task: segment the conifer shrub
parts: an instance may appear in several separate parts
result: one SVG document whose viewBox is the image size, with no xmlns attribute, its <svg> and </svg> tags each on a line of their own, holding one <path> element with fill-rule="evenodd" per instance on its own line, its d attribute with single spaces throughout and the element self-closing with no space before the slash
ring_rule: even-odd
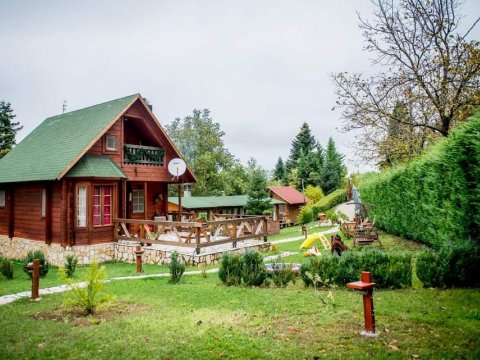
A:
<svg viewBox="0 0 480 360">
<path fill-rule="evenodd" d="M 32 273 L 25 268 L 29 265 L 28 264 L 32 263 L 34 259 L 39 259 L 41 267 L 40 268 L 40 277 L 44 277 L 48 274 L 49 268 L 49 264 L 46 259 L 45 256 L 42 251 L 37 250 L 35 251 L 29 251 L 24 259 L 24 271 L 28 274 L 31 279 L 32 277 Z"/>
<path fill-rule="evenodd" d="M 243 269 L 243 261 L 242 257 L 238 254 L 234 253 L 230 253 L 226 252 L 228 253 L 224 253 L 221 259 L 219 269 L 219 278 L 225 285 L 230 286 L 238 286 L 241 284 Z"/>
<path fill-rule="evenodd" d="M 263 256 L 258 252 L 252 251 L 250 252 L 246 252 L 243 256 L 242 278 L 243 282 L 246 286 L 260 286 L 264 284 L 267 275 L 265 266 L 263 260 Z"/>
<path fill-rule="evenodd" d="M 84 312 L 84 315 L 92 315 L 98 310 L 108 305 L 112 301 L 114 300 L 114 296 L 105 292 L 106 286 L 105 282 L 106 276 L 106 270 L 105 266 L 99 267 L 98 263 L 94 260 L 88 267 L 87 271 L 82 279 L 86 284 L 84 287 L 67 276 L 64 268 L 59 269 L 61 279 L 68 285 L 71 287 L 71 291 L 66 293 L 65 305 L 68 307 L 79 308 Z"/>
<path fill-rule="evenodd" d="M 314 257 L 310 258 L 308 262 L 302 264 L 300 270 L 300 275 L 306 287 L 309 287 L 314 285 L 311 274 L 317 274 L 322 281 L 327 282 L 334 283 L 337 277 L 338 269 L 338 264 L 339 260 L 338 256 L 334 256 L 326 255 L 327 256 Z"/>
<path fill-rule="evenodd" d="M 170 283 L 175 284 L 179 283 L 183 274 L 185 270 L 185 264 L 184 264 L 178 260 L 179 254 L 176 250 L 171 255 L 171 260 L 169 265 L 170 277 Z"/>
<path fill-rule="evenodd" d="M 308 223 L 312 221 L 313 220 L 313 216 L 312 209 L 309 205 L 301 207 L 297 220 L 296 221 L 296 222 L 303 225 Z"/>
<path fill-rule="evenodd" d="M 272 272 L 268 275 L 273 282 L 275 286 L 280 287 L 286 287 L 291 281 L 294 285 L 296 281 L 296 276 L 292 268 L 291 264 L 285 264 L 285 262 L 281 261 L 281 258 L 279 256 L 278 262 L 272 262 Z"/>
<path fill-rule="evenodd" d="M 76 256 L 72 255 L 67 255 L 65 259 L 66 259 L 66 263 L 64 264 L 66 276 L 70 279 L 73 275 L 76 269 L 76 266 L 78 262 L 78 258 Z"/>
<path fill-rule="evenodd" d="M 5 258 L 0 258 L 0 260 L 1 272 L 4 277 L 9 280 L 12 280 L 14 275 L 14 265 L 13 261 Z"/>
</svg>

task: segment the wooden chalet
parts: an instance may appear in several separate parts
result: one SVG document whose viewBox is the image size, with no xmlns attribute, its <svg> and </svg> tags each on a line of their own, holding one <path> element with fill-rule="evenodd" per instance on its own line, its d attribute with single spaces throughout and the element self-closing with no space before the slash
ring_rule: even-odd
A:
<svg viewBox="0 0 480 360">
<path fill-rule="evenodd" d="M 151 220 L 157 215 L 166 215 L 168 208 L 168 184 L 175 182 L 196 182 L 193 173 L 188 169 L 181 179 L 173 180 L 167 169 L 168 161 L 181 155 L 156 118 L 148 104 L 139 93 L 82 109 L 47 118 L 9 153 L 0 162 L 0 255 L 17 258 L 24 256 L 27 250 L 40 249 L 47 252 L 51 258 L 57 256 L 61 259 L 63 250 L 114 242 L 115 238 L 114 222 L 116 218 Z"/>
<path fill-rule="evenodd" d="M 248 195 L 234 195 L 230 196 L 189 196 L 181 198 L 182 206 L 182 211 L 189 212 L 196 219 L 201 212 L 207 215 L 207 219 L 213 219 L 214 217 L 237 216 L 244 216 L 246 213 L 245 208 L 248 201 Z M 169 197 L 168 211 L 174 216 L 178 211 L 178 197 Z M 272 216 L 273 220 L 277 220 L 277 216 L 280 206 L 285 204 L 282 200 L 272 199 Z"/>
<path fill-rule="evenodd" d="M 309 200 L 305 195 L 298 191 L 294 187 L 288 186 L 270 186 L 268 188 L 271 198 L 277 200 L 284 202 L 284 204 L 279 205 L 279 214 L 278 214 L 281 226 L 288 226 L 292 225 L 296 223 L 300 212 L 300 208 L 306 204 Z"/>
</svg>

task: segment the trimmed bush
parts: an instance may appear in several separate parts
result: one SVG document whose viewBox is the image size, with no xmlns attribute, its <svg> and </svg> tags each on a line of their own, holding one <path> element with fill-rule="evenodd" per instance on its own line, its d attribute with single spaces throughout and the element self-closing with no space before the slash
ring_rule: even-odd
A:
<svg viewBox="0 0 480 360">
<path fill-rule="evenodd" d="M 76 266 L 78 262 L 78 258 L 76 256 L 72 255 L 67 255 L 66 258 L 66 263 L 64 264 L 66 276 L 70 279 L 73 275 L 76 269 Z"/>
<path fill-rule="evenodd" d="M 179 283 L 180 280 L 185 270 L 185 264 L 182 263 L 178 260 L 179 254 L 176 250 L 171 255 L 171 260 L 169 265 L 170 277 L 170 283 L 175 284 Z"/>
<path fill-rule="evenodd" d="M 40 277 L 44 277 L 48 274 L 49 268 L 49 264 L 46 260 L 45 256 L 42 251 L 36 250 L 38 251 L 29 251 L 23 262 L 24 262 L 24 272 L 28 274 L 30 278 L 32 278 L 32 274 L 26 269 L 26 267 L 29 263 L 33 262 L 34 259 L 39 259 L 41 267 L 40 268 Z"/>
<path fill-rule="evenodd" d="M 301 273 L 302 279 L 307 287 L 313 285 L 311 278 L 306 273 L 317 274 L 324 284 L 334 283 L 338 285 L 344 286 L 349 282 L 358 281 L 362 271 L 367 271 L 371 272 L 373 281 L 377 284 L 377 288 L 397 288 L 410 287 L 412 283 L 412 259 L 410 254 L 404 253 L 386 253 L 374 248 L 368 248 L 361 251 L 345 251 L 340 258 L 336 256 L 324 256 L 312 259 L 307 263 L 303 264 L 301 268 Z"/>
<path fill-rule="evenodd" d="M 0 258 L 0 262 L 1 270 L 2 275 L 5 276 L 6 279 L 11 280 L 13 279 L 14 271 L 14 265 L 13 261 L 10 260 L 5 258 Z"/>
<path fill-rule="evenodd" d="M 444 280 L 444 275 L 446 270 L 445 265 L 440 259 L 440 255 L 436 252 L 429 249 L 425 249 L 417 256 L 416 267 L 416 272 L 417 276 L 422 283 L 424 287 L 443 287 L 445 283 Z"/>
<path fill-rule="evenodd" d="M 468 240 L 444 246 L 439 251 L 427 250 L 423 250 L 417 259 L 417 276 L 425 287 L 450 287 L 459 286 L 464 287 L 480 285 L 480 249 L 473 241 Z"/>
<path fill-rule="evenodd" d="M 243 255 L 243 263 L 242 280 L 246 286 L 260 286 L 264 284 L 266 277 L 266 271 L 262 255 L 258 252 L 248 252 Z"/>
<path fill-rule="evenodd" d="M 243 270 L 243 262 L 242 258 L 239 254 L 233 253 L 224 253 L 221 259 L 219 269 L 219 277 L 222 282 L 228 286 L 240 286 L 241 282 Z"/>
<path fill-rule="evenodd" d="M 312 206 L 313 215 L 317 216 L 319 213 L 323 213 L 337 205 L 342 203 L 346 201 L 346 189 L 338 189 L 325 196 Z"/>
<path fill-rule="evenodd" d="M 272 280 L 275 286 L 279 287 L 283 287 L 287 286 L 291 281 L 294 285 L 295 283 L 296 276 L 292 269 L 291 264 L 285 264 L 279 257 L 279 261 L 277 264 L 276 262 L 272 263 L 272 268 L 273 272 L 268 275 Z"/>
</svg>

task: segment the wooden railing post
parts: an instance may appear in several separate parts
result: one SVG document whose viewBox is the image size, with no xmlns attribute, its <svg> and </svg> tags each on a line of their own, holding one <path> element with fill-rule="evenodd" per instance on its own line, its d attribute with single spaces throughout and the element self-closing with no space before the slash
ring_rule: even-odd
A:
<svg viewBox="0 0 480 360">
<path fill-rule="evenodd" d="M 196 245 L 196 250 L 195 248 L 196 254 L 200 254 L 200 243 L 201 229 L 200 227 L 196 227 L 195 229 Z"/>
<path fill-rule="evenodd" d="M 237 234 L 237 221 L 233 222 L 232 226 L 233 234 L 232 238 L 235 239 L 232 243 L 232 245 L 235 249 L 237 246 L 237 240 L 236 242 Z"/>
<path fill-rule="evenodd" d="M 264 242 L 267 242 L 268 238 L 268 223 L 267 216 L 264 216 L 264 220 L 263 229 L 264 234 L 263 238 Z"/>
<path fill-rule="evenodd" d="M 40 267 L 40 261 L 39 259 L 35 259 L 33 260 L 32 269 L 32 287 L 31 298 L 34 300 L 38 298 L 39 298 L 39 287 Z"/>
</svg>

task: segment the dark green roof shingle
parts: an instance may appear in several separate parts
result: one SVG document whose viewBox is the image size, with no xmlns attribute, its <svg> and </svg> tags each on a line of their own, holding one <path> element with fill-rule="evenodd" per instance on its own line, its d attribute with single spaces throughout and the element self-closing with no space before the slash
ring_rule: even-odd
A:
<svg viewBox="0 0 480 360">
<path fill-rule="evenodd" d="M 127 177 L 109 156 L 100 156 L 84 155 L 76 164 L 65 176 L 68 177 L 90 177 L 113 178 L 127 178 Z"/>
<path fill-rule="evenodd" d="M 101 132 L 106 130 L 109 124 L 117 118 L 139 95 L 133 95 L 78 110 L 47 118 L 0 161 L 0 183 L 51 180 L 57 179 L 67 168 L 76 159 L 87 149 Z"/>
</svg>

